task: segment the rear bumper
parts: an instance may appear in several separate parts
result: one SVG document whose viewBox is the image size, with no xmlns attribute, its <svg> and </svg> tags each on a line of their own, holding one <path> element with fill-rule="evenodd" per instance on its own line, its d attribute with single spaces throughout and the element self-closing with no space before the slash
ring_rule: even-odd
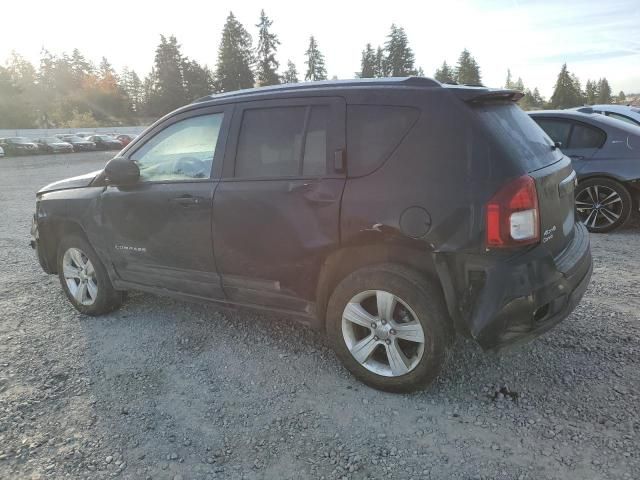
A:
<svg viewBox="0 0 640 480">
<path fill-rule="evenodd" d="M 465 284 L 457 292 L 458 325 L 462 324 L 483 349 L 496 350 L 509 345 L 525 342 L 549 330 L 567 317 L 580 301 L 588 286 L 592 273 L 592 262 L 588 230 L 581 224 L 576 224 L 574 237 L 566 249 L 554 258 L 544 247 L 539 247 L 513 258 L 496 262 L 488 259 L 468 258 L 464 268 Z"/>
</svg>

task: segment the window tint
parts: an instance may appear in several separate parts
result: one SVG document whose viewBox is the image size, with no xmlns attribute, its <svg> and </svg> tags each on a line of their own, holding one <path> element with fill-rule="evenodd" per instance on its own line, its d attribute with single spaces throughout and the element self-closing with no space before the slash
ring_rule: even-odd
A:
<svg viewBox="0 0 640 480">
<path fill-rule="evenodd" d="M 326 106 L 302 107 L 280 107 L 246 110 L 243 115 L 236 156 L 235 177 L 260 177 L 315 176 L 326 173 L 327 155 L 327 137 L 329 110 Z M 304 130 L 308 115 L 308 124 L 306 135 Z"/>
<path fill-rule="evenodd" d="M 191 118 L 177 122 L 161 131 L 130 157 L 138 163 L 142 181 L 162 181 L 209 178 L 211 173 L 213 158 L 223 117 L 222 113 L 206 115 Z"/>
<path fill-rule="evenodd" d="M 634 125 L 640 125 L 640 122 L 634 120 L 624 115 L 611 112 L 610 111 L 607 115 L 612 118 Z"/>
<path fill-rule="evenodd" d="M 411 107 L 368 105 L 349 105 L 347 109 L 347 132 L 348 170 L 349 176 L 362 176 L 370 173 L 377 168 L 388 158 L 417 119 L 420 111 Z"/>
<path fill-rule="evenodd" d="M 605 139 L 605 134 L 600 130 L 580 124 L 574 124 L 569 145 L 569 148 L 574 149 L 582 149 L 597 148 L 601 147 Z"/>
<path fill-rule="evenodd" d="M 536 118 L 535 120 L 539 125 L 554 142 L 561 142 L 561 148 L 568 148 L 569 142 L 568 143 L 571 126 L 571 122 L 561 120 L 541 119 Z"/>
<path fill-rule="evenodd" d="M 306 176 L 318 176 L 326 174 L 327 158 L 327 137 L 329 114 L 329 109 L 325 106 L 320 107 L 312 107 L 306 134 L 303 165 L 303 174 Z"/>
<path fill-rule="evenodd" d="M 475 107 L 479 114 L 482 121 L 494 135 L 497 141 L 512 159 L 521 162 L 528 171 L 534 171 L 559 161 L 562 157 L 560 152 L 551 148 L 552 143 L 548 135 L 536 123 L 533 119 L 514 103 L 485 103 Z"/>
</svg>

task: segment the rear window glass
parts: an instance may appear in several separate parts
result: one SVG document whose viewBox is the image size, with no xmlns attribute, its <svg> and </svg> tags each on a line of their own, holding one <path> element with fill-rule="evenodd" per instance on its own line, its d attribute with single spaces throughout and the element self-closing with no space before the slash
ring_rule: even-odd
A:
<svg viewBox="0 0 640 480">
<path fill-rule="evenodd" d="M 412 107 L 373 105 L 349 105 L 347 109 L 347 126 L 348 172 L 350 177 L 368 175 L 377 168 L 388 158 L 411 128 L 419 116 L 419 110 Z"/>
<path fill-rule="evenodd" d="M 515 159 L 519 159 L 530 172 L 550 165 L 560 160 L 562 156 L 559 150 L 552 150 L 553 142 L 545 132 L 521 109 L 516 104 L 481 104 L 475 107 L 481 119 L 495 135 L 496 138 L 510 156 Z"/>
</svg>

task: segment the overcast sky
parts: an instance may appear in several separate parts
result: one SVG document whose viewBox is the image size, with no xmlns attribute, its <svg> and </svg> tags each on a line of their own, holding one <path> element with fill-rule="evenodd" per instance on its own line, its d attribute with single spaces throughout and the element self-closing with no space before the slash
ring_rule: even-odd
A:
<svg viewBox="0 0 640 480">
<path fill-rule="evenodd" d="M 607 77 L 614 91 L 640 92 L 640 0 L 560 0 L 526 1 L 514 0 L 376 1 L 302 1 L 272 0 L 266 1 L 182 0 L 175 2 L 110 0 L 106 2 L 31 0 L 4 0 L 0 28 L 0 61 L 4 62 L 13 49 L 37 64 L 42 46 L 56 54 L 78 48 L 96 64 L 103 55 L 119 70 L 125 65 L 136 70 L 142 77 L 150 70 L 160 34 L 176 35 L 184 54 L 212 67 L 215 63 L 221 30 L 230 9 L 248 29 L 256 42 L 256 24 L 262 7 L 274 22 L 273 30 L 282 42 L 277 56 L 283 68 L 289 58 L 295 62 L 300 73 L 304 73 L 304 52 L 312 33 L 325 56 L 329 77 L 352 78 L 359 67 L 361 51 L 366 43 L 383 44 L 392 22 L 404 27 L 416 57 L 416 65 L 422 67 L 428 77 L 445 60 L 454 65 L 462 48 L 468 48 L 480 64 L 483 82 L 489 86 L 503 86 L 508 67 L 516 80 L 519 75 L 527 87 L 538 87 L 543 95 L 549 96 L 562 63 L 567 61 L 569 70 L 577 75 L 583 83 L 589 78 Z"/>
</svg>

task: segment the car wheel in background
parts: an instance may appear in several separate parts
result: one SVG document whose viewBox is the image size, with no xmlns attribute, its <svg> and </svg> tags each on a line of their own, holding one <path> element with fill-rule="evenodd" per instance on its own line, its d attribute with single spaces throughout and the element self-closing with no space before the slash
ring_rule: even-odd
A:
<svg viewBox="0 0 640 480">
<path fill-rule="evenodd" d="M 620 227 L 628 220 L 632 209 L 632 198 L 627 189 L 619 182 L 606 178 L 590 178 L 579 183 L 575 193 L 576 201 L 576 213 L 578 218 L 591 232 L 598 233 L 608 232 Z"/>
</svg>

